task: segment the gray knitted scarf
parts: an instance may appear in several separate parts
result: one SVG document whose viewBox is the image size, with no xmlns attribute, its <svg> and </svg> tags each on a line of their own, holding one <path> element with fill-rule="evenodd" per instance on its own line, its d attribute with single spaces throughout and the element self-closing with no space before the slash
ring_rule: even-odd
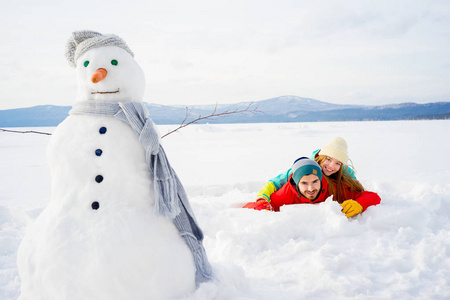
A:
<svg viewBox="0 0 450 300">
<path fill-rule="evenodd" d="M 136 132 L 139 137 L 139 141 L 144 148 L 146 153 L 146 162 L 150 171 L 154 176 L 155 206 L 156 213 L 171 219 L 179 231 L 180 235 L 185 241 L 194 255 L 194 259 L 196 270 L 196 281 L 197 287 L 200 283 L 212 280 L 212 271 L 202 244 L 203 236 L 202 230 L 198 226 L 194 214 L 188 201 L 187 195 L 177 175 L 170 165 L 164 150 L 159 141 L 159 136 L 156 130 L 153 122 L 148 116 L 148 111 L 144 104 L 139 102 L 124 102 L 114 103 L 106 102 L 86 101 L 76 103 L 69 113 L 70 115 L 85 114 L 112 116 L 128 124 Z"/>
</svg>

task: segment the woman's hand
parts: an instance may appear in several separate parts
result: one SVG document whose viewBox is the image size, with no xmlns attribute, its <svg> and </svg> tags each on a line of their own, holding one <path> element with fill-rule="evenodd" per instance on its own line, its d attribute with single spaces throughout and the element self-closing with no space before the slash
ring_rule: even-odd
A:
<svg viewBox="0 0 450 300">
<path fill-rule="evenodd" d="M 342 209 L 341 210 L 346 216 L 347 218 L 352 217 L 362 212 L 363 210 L 363 208 L 357 201 L 350 199 L 346 200 L 341 204 Z"/>
</svg>

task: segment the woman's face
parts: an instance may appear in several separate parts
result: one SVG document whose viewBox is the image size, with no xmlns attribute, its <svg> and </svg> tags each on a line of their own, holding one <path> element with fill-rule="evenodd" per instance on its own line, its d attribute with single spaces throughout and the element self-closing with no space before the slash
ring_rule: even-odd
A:
<svg viewBox="0 0 450 300">
<path fill-rule="evenodd" d="M 339 171 L 342 166 L 342 162 L 341 162 L 338 160 L 327 156 L 327 158 L 323 161 L 321 166 L 323 171 L 324 175 L 329 176 Z"/>
</svg>

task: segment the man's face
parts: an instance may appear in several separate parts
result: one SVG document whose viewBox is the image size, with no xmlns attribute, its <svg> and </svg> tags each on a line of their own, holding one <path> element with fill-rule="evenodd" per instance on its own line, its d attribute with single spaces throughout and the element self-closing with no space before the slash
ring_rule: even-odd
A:
<svg viewBox="0 0 450 300">
<path fill-rule="evenodd" d="M 301 194 L 309 200 L 315 200 L 317 197 L 321 188 L 321 182 L 318 176 L 311 174 L 310 175 L 306 175 L 301 178 L 298 184 L 298 187 Z"/>
</svg>

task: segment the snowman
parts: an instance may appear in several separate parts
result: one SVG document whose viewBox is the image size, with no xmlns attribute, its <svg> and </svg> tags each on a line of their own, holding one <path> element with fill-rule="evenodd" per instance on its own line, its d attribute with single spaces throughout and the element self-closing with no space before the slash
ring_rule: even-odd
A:
<svg viewBox="0 0 450 300">
<path fill-rule="evenodd" d="M 82 299 L 176 299 L 193 292 L 200 283 L 211 279 L 211 269 L 202 245 L 203 234 L 197 224 L 181 183 L 171 167 L 159 142 L 159 137 L 142 101 L 145 87 L 144 73 L 134 59 L 133 53 L 122 39 L 115 35 L 105 35 L 91 31 L 77 31 L 72 33 L 67 45 L 66 56 L 71 66 L 76 68 L 78 83 L 77 100 L 68 116 L 55 130 L 48 147 L 48 157 L 52 180 L 51 198 L 47 206 L 28 229 L 18 251 L 18 268 L 21 281 L 21 292 L 19 300 Z"/>
</svg>

